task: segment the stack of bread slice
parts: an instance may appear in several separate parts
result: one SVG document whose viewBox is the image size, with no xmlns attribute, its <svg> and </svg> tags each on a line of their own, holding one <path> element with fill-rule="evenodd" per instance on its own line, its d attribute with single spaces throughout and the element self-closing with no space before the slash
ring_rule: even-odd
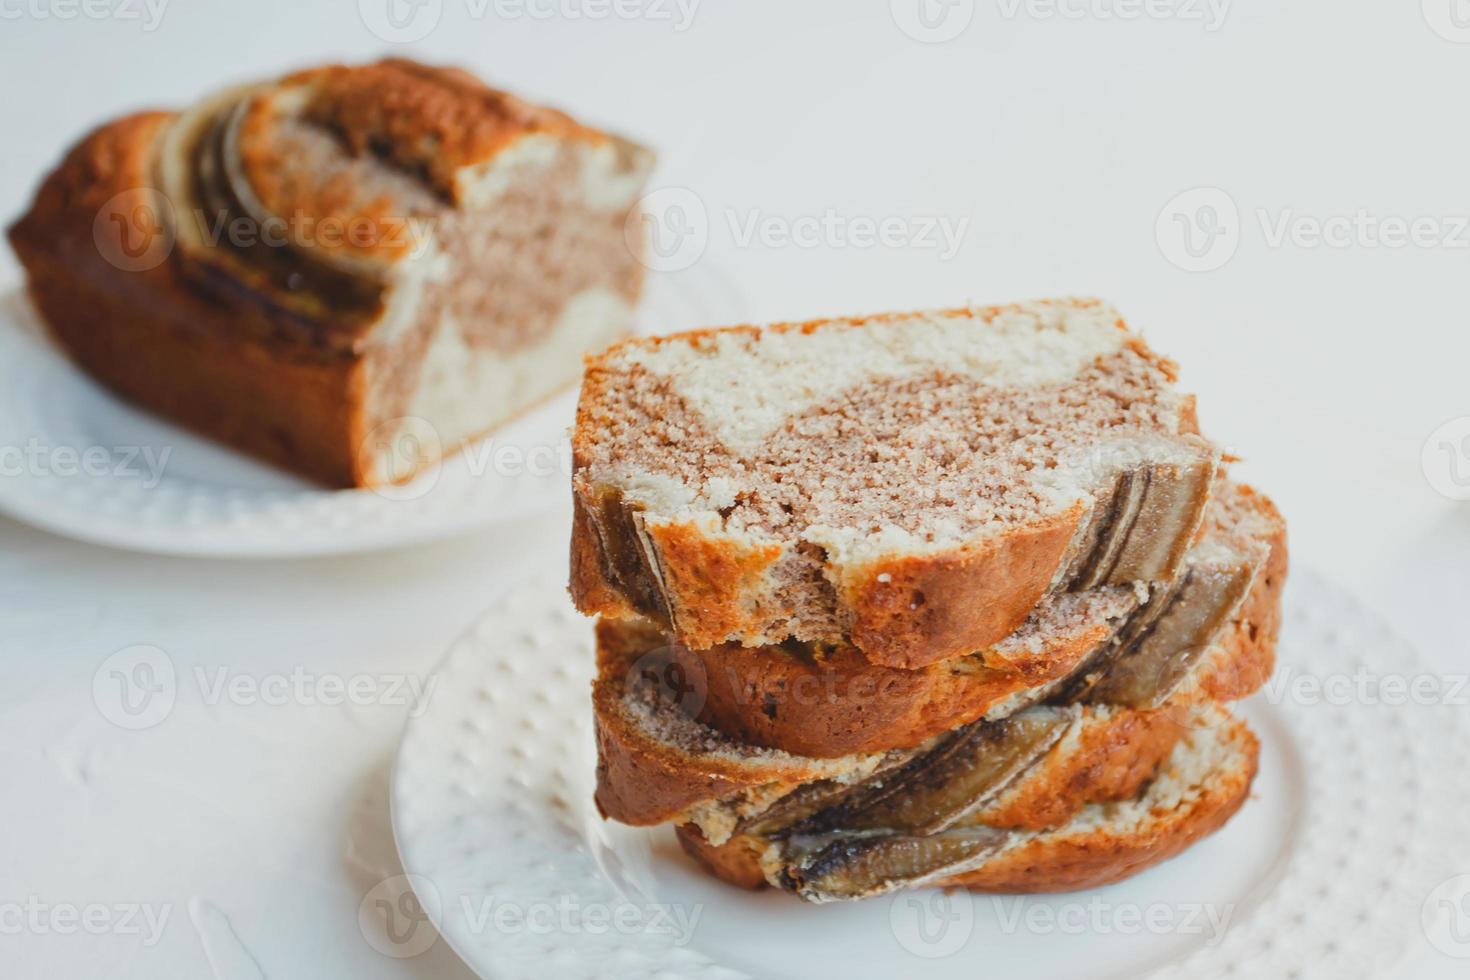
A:
<svg viewBox="0 0 1470 980">
<path fill-rule="evenodd" d="M 600 616 L 594 703 L 599 754 L 597 804 L 604 816 L 634 825 L 674 824 L 684 848 L 717 877 L 747 887 L 779 886 L 808 901 L 854 899 L 927 883 L 1006 891 L 1068 890 L 1114 881 L 1173 855 L 1224 824 L 1245 801 L 1257 767 L 1257 740 L 1226 706 L 1256 690 L 1272 670 L 1287 560 L 1284 524 L 1267 498 L 1227 478 L 1221 453 L 1199 434 L 1192 398 L 1174 389 L 1175 371 L 1100 301 L 1071 300 L 690 333 L 624 342 L 587 363 L 575 435 L 572 595 L 582 611 Z"/>
</svg>

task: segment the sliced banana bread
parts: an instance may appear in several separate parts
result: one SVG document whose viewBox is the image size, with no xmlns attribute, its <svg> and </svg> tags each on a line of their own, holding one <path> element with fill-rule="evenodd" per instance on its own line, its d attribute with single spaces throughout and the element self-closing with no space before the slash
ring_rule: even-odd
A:
<svg viewBox="0 0 1470 980">
<path fill-rule="evenodd" d="M 1172 579 L 1200 522 L 1219 457 L 1198 433 L 1192 398 L 1174 390 L 1175 366 L 1150 351 L 1109 306 L 1094 300 L 1061 301 L 700 331 L 618 344 L 587 363 L 574 438 L 573 597 L 585 613 L 649 618 L 694 650 L 725 643 L 850 642 L 875 663 L 914 668 L 986 648 L 1015 631 L 1047 594 Z"/>
</svg>

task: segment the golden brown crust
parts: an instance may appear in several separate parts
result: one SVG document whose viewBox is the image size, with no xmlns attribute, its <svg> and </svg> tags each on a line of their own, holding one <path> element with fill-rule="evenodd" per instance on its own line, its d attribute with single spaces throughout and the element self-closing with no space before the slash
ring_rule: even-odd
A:
<svg viewBox="0 0 1470 980">
<path fill-rule="evenodd" d="M 1244 805 L 1258 767 L 1259 742 L 1247 729 L 1240 737 L 1248 748 L 1248 766 L 1227 772 L 1209 784 L 1191 806 L 1154 813 L 1146 828 L 1134 833 L 1119 833 L 1102 826 L 1087 834 L 1043 834 L 999 856 L 976 870 L 947 879 L 942 884 L 989 892 L 1022 893 L 1059 892 L 1099 887 L 1122 880 L 1179 854 L 1197 841 L 1221 828 Z"/>
<path fill-rule="evenodd" d="M 604 610 L 609 619 L 618 621 L 633 619 L 637 615 L 620 594 L 611 587 L 603 573 L 595 529 L 592 524 L 592 517 L 580 494 L 573 493 L 573 531 L 570 543 L 570 568 L 569 591 L 579 606 L 583 604 Z"/>
<path fill-rule="evenodd" d="M 352 234 L 314 240 L 312 246 L 345 255 L 391 262 L 407 256 L 416 245 L 408 224 L 462 200 L 460 176 L 463 169 L 487 163 L 523 138 L 537 135 L 595 143 L 610 140 L 606 134 L 581 126 L 560 112 L 527 103 L 510 93 L 494 89 L 463 70 L 424 65 L 398 58 L 365 65 L 332 65 L 298 72 L 276 84 L 261 87 L 246 95 L 234 143 L 251 190 L 268 212 L 280 216 L 309 215 L 317 224 L 350 229 Z M 383 187 L 364 186 L 350 166 L 326 171 L 308 156 L 304 160 L 298 119 L 310 120 L 334 135 L 350 159 L 386 158 L 406 177 L 421 184 L 415 193 L 389 193 Z"/>
<path fill-rule="evenodd" d="M 308 84 L 313 91 L 307 115 L 334 130 L 357 155 L 381 151 L 407 171 L 423 174 L 437 192 L 450 201 L 458 200 L 455 175 L 462 168 L 483 163 L 522 137 L 537 134 L 602 143 L 608 135 L 580 125 L 562 112 L 525 102 L 510 93 L 492 88 L 465 70 L 418 64 L 404 59 L 388 59 L 362 66 L 337 65 L 309 69 L 288 77 L 284 82 Z"/>
<path fill-rule="evenodd" d="M 1237 486 L 1244 505 L 1256 510 L 1270 530 L 1266 543 L 1269 553 L 1241 607 L 1216 640 L 1217 653 L 1212 668 L 1200 674 L 1200 695 L 1203 700 L 1229 701 L 1244 699 L 1260 688 L 1274 671 L 1276 649 L 1282 618 L 1282 595 L 1289 568 L 1289 552 L 1285 522 L 1272 500 L 1248 486 Z"/>
<path fill-rule="evenodd" d="M 770 886 L 761 868 L 761 856 L 764 846 L 758 839 L 746 835 L 738 836 L 719 846 L 711 845 L 694 824 L 684 824 L 676 827 L 676 837 L 682 849 L 708 873 L 725 882 L 749 890 L 761 890 Z"/>
<path fill-rule="evenodd" d="M 818 656 L 789 651 L 781 647 L 743 648 L 730 644 L 699 652 L 679 645 L 671 648 L 674 661 L 682 666 L 693 692 L 691 703 L 702 705 L 698 720 L 740 742 L 825 758 L 911 746 L 978 718 L 1007 697 L 1069 673 L 1107 634 L 1107 624 L 1101 623 L 1094 630 L 1072 637 L 1066 648 L 1054 648 L 1023 671 L 988 668 L 968 658 L 911 670 L 872 664 L 854 647 L 842 646 Z"/>
<path fill-rule="evenodd" d="M 1017 528 L 1002 536 L 940 555 L 893 558 L 866 569 L 860 581 L 849 587 L 846 602 L 852 613 L 851 639 L 874 663 L 903 668 L 917 668 L 967 654 L 1004 639 L 1024 622 L 1050 586 L 1083 515 L 1080 505 L 1054 521 Z"/>
<path fill-rule="evenodd" d="M 308 215 L 321 225 L 350 229 L 352 233 L 333 237 L 317 236 L 310 242 L 312 248 L 392 261 L 406 256 L 414 246 L 413 236 L 405 232 L 412 208 L 397 196 L 363 187 L 348 169 L 324 170 L 317 160 L 302 155 L 300 146 L 282 134 L 288 114 L 282 107 L 284 90 L 271 86 L 249 96 L 239 123 L 237 145 L 240 168 L 255 196 L 270 214 L 289 218 Z"/>
<path fill-rule="evenodd" d="M 359 480 L 353 448 L 355 389 L 360 382 L 354 362 L 275 336 L 274 325 L 250 310 L 232 311 L 202 296 L 185 281 L 173 256 L 129 268 L 127 251 L 111 255 L 113 233 L 137 235 L 135 245 L 165 233 L 158 225 L 125 227 L 107 222 L 149 221 L 157 205 L 151 166 L 154 142 L 173 114 L 154 112 L 126 117 L 98 128 L 77 144 L 41 185 L 32 208 L 10 230 L 11 242 L 27 271 L 30 295 L 62 348 L 88 373 L 119 394 L 202 433 L 330 485 L 351 486 Z"/>
<path fill-rule="evenodd" d="M 604 818 L 635 826 L 653 826 L 678 818 L 692 806 L 702 801 L 723 796 L 755 785 L 754 781 L 731 779 L 713 771 L 694 771 L 636 737 L 633 730 L 619 726 L 607 716 L 599 715 L 595 726 L 598 749 L 597 778 L 594 798 L 599 812 Z"/>
<path fill-rule="evenodd" d="M 1023 623 L 1047 591 L 1081 521 L 1080 507 L 1054 521 L 1018 529 L 1011 534 L 937 555 L 900 557 L 866 567 L 858 581 L 846 588 L 837 614 L 851 618 L 850 637 L 872 663 L 903 669 L 916 669 L 966 655 L 1002 640 Z M 646 533 L 658 551 L 662 580 L 656 587 L 674 616 L 662 623 L 693 649 L 708 649 L 761 631 L 778 617 L 772 609 L 749 602 L 764 577 L 783 555 L 780 544 L 742 546 L 730 539 L 712 537 L 695 523 L 648 525 Z M 605 546 L 587 524 L 574 528 L 573 553 L 585 556 L 570 587 L 574 603 L 584 614 L 618 618 L 633 613 L 622 590 L 607 576 Z M 578 507 L 591 512 L 590 488 L 577 486 Z"/>
<path fill-rule="evenodd" d="M 655 825 L 680 817 L 690 806 L 774 781 L 790 782 L 793 786 L 821 774 L 805 760 L 789 756 L 789 765 L 753 768 L 736 760 L 703 755 L 696 757 L 675 751 L 629 718 L 622 704 L 629 672 L 636 669 L 640 656 L 656 645 L 659 634 L 650 630 L 641 635 L 622 626 L 598 623 L 598 675 L 593 687 L 594 716 L 598 755 L 595 801 L 602 816 L 635 826 Z"/>
<path fill-rule="evenodd" d="M 674 621 L 680 634 L 697 646 L 711 646 L 746 628 L 748 620 L 740 615 L 742 597 L 754 588 L 781 553 L 780 545 L 742 547 L 735 542 L 710 537 L 692 523 L 648 526 L 645 531 L 657 550 L 665 595 L 671 603 Z"/>
<path fill-rule="evenodd" d="M 1142 828 L 1122 831 L 1103 825 L 1082 833 L 1065 826 L 1049 832 L 1043 832 L 987 861 L 982 867 L 944 880 L 936 884 L 987 892 L 1018 893 L 1060 892 L 1099 887 L 1127 878 L 1176 855 L 1224 825 L 1244 804 L 1258 768 L 1259 742 L 1243 723 L 1235 722 L 1232 737 L 1244 756 L 1243 763 L 1218 773 L 1187 806 L 1155 810 Z M 738 836 L 719 846 L 711 845 L 693 824 L 677 827 L 677 837 L 683 849 L 712 876 L 747 890 L 768 887 L 760 862 L 765 845 L 754 837 Z"/>
<path fill-rule="evenodd" d="M 1076 744 L 1052 751 L 976 819 L 988 826 L 1038 830 L 1059 826 L 1071 819 L 1085 805 L 1134 799 L 1157 772 L 1192 723 L 1188 709 L 1170 706 L 1152 711 L 1119 710 L 1102 722 L 1084 725 Z"/>
</svg>

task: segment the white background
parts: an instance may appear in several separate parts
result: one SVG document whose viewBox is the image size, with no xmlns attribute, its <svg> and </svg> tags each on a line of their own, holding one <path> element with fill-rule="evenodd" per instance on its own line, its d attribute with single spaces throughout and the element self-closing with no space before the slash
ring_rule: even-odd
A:
<svg viewBox="0 0 1470 980">
<path fill-rule="evenodd" d="M 658 186 L 691 188 L 705 210 L 709 240 L 700 268 L 729 286 L 708 296 L 708 320 L 786 318 L 1072 293 L 1103 294 L 1182 368 L 1207 433 L 1245 457 L 1236 472 L 1270 492 L 1289 516 L 1294 560 L 1318 568 L 1372 603 L 1443 672 L 1466 671 L 1470 506 L 1437 493 L 1421 468 L 1421 449 L 1441 423 L 1470 414 L 1470 324 L 1465 305 L 1470 233 L 1452 220 L 1468 213 L 1470 43 L 1456 43 L 1451 1 L 1235 0 L 1218 24 L 1206 3 L 1154 4 L 1203 16 L 1120 19 L 1111 0 L 1067 0 L 1068 18 L 1047 3 L 955 0 L 947 43 L 921 43 L 901 30 L 887 0 L 702 0 L 687 30 L 673 19 L 590 19 L 579 0 L 429 2 L 438 24 L 417 44 L 392 44 L 371 33 L 354 2 L 169 0 L 157 24 L 139 0 L 0 0 L 0 217 L 20 214 L 38 178 L 85 129 L 123 110 L 178 105 L 221 85 L 327 59 L 361 59 L 387 52 L 460 63 L 497 82 L 658 147 Z M 354 559 L 234 564 L 149 558 L 77 545 L 0 520 L 0 778 L 0 899 L 171 905 L 161 943 L 145 949 L 135 936 L 0 934 L 5 976 L 208 977 L 275 976 L 462 976 L 444 945 L 401 962 L 379 956 L 358 931 L 359 900 L 392 866 L 382 790 L 403 707 L 206 705 L 192 672 L 423 674 L 491 596 L 565 548 L 565 521 L 555 514 L 446 545 Z M 957 254 L 926 247 L 865 247 L 839 234 L 817 247 L 739 242 L 731 226 L 759 215 L 778 225 L 830 212 L 841 219 L 928 216 L 969 223 Z M 181 676 L 178 704 L 163 724 L 137 733 L 113 727 L 93 705 L 92 676 L 106 656 L 137 643 L 167 650 Z M 1430 218 L 1458 243 L 1392 248 L 1357 239 L 1340 248 L 1269 241 L 1282 216 L 1318 221 L 1362 211 L 1372 220 Z M 1184 272 L 1171 200 L 1198 187 L 1219 188 L 1239 214 L 1222 218 L 1235 255 L 1213 271 Z M 1403 975 L 1461 977 L 1466 966 L 1423 945 Z M 1430 447 L 1443 482 L 1453 460 Z M 0 275 L 19 278 L 7 252 Z"/>
</svg>

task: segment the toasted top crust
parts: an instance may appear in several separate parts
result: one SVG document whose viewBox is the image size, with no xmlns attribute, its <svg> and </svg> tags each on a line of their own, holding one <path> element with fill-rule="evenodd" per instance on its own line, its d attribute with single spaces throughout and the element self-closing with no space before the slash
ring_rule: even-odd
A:
<svg viewBox="0 0 1470 980">
<path fill-rule="evenodd" d="M 283 86 L 305 86 L 311 91 L 305 114 L 336 132 L 357 156 L 380 152 L 406 171 L 422 175 L 441 196 L 457 202 L 463 193 L 458 171 L 482 164 L 522 137 L 537 134 L 596 143 L 609 141 L 609 135 L 582 125 L 560 111 L 528 103 L 510 93 L 492 88 L 462 69 L 430 66 L 397 58 L 361 66 L 332 66 L 310 69 L 285 77 Z"/>
<path fill-rule="evenodd" d="M 173 112 L 147 111 L 127 115 L 97 128 L 69 149 L 62 162 L 42 183 L 30 213 L 19 220 L 10 232 L 14 238 L 22 229 L 34 233 L 30 216 L 38 212 L 84 216 L 89 248 L 92 221 L 98 209 L 119 191 L 151 183 L 151 169 L 155 139 L 174 117 Z"/>
<path fill-rule="evenodd" d="M 486 84 L 463 70 L 426 66 L 398 58 L 361 66 L 328 66 L 299 72 L 273 84 L 250 88 L 240 101 L 232 131 L 241 171 L 266 214 L 305 214 L 321 221 L 354 222 L 365 231 L 330 246 L 394 262 L 406 255 L 412 243 L 391 231 L 410 215 L 432 215 L 443 202 L 461 207 L 473 190 L 474 178 L 520 141 L 535 138 L 579 141 L 592 145 L 614 142 L 613 136 L 581 125 L 559 111 L 533 105 Z M 373 161 L 390 163 L 394 173 L 373 172 Z M 337 155 L 346 152 L 324 170 L 318 158 Z"/>
</svg>

